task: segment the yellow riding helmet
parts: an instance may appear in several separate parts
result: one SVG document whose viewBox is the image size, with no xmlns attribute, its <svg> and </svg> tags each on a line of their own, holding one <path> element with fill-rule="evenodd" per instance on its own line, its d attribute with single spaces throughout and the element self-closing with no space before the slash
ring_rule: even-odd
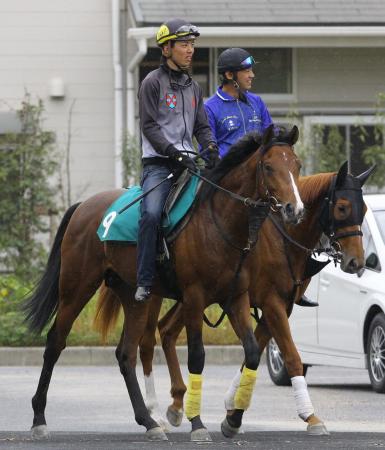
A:
<svg viewBox="0 0 385 450">
<path fill-rule="evenodd" d="M 184 40 L 194 39 L 200 35 L 197 27 L 189 23 L 182 19 L 175 18 L 168 21 L 161 25 L 156 35 L 156 41 L 159 47 L 161 46 L 168 42 L 168 41 L 175 40 L 179 41 Z"/>
</svg>

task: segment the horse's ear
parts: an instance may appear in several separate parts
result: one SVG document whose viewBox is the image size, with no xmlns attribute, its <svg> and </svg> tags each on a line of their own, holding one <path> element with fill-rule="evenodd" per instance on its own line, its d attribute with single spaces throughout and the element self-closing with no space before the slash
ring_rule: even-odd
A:
<svg viewBox="0 0 385 450">
<path fill-rule="evenodd" d="M 299 131 L 297 126 L 295 124 L 292 129 L 289 133 L 288 138 L 288 142 L 292 145 L 293 145 L 298 141 L 299 135 Z"/>
<path fill-rule="evenodd" d="M 361 186 L 362 187 L 370 175 L 372 174 L 376 167 L 376 164 L 373 165 L 373 166 L 368 169 L 367 170 L 356 177 L 360 182 Z"/>
<path fill-rule="evenodd" d="M 336 185 L 337 186 L 342 186 L 348 173 L 348 161 L 345 161 L 341 166 L 337 174 Z"/>
<path fill-rule="evenodd" d="M 273 139 L 274 135 L 274 124 L 271 124 L 270 126 L 266 128 L 263 134 L 262 139 L 262 145 L 267 145 Z"/>
</svg>

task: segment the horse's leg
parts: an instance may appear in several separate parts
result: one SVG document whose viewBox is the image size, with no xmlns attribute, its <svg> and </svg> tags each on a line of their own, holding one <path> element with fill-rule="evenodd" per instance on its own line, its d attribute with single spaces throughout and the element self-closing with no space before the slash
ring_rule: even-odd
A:
<svg viewBox="0 0 385 450">
<path fill-rule="evenodd" d="M 90 264 L 87 270 L 87 277 L 85 283 L 80 273 L 77 275 L 67 268 L 70 264 L 63 264 L 60 278 L 59 297 L 59 304 L 57 314 L 54 323 L 48 333 L 44 355 L 44 361 L 37 389 L 35 394 L 32 399 L 32 405 L 34 413 L 33 424 L 31 429 L 33 438 L 41 438 L 48 437 L 49 433 L 46 425 L 45 410 L 47 399 L 47 394 L 53 370 L 56 363 L 61 353 L 64 349 L 66 345 L 66 340 L 69 333 L 76 318 L 93 295 L 102 281 L 102 275 L 99 264 Z M 67 261 L 72 260 L 70 257 Z"/>
<path fill-rule="evenodd" d="M 265 307 L 263 313 L 270 331 L 276 342 L 283 356 L 286 368 L 291 379 L 297 411 L 300 418 L 308 424 L 307 430 L 309 434 L 316 435 L 320 435 L 329 434 L 323 422 L 314 414 L 314 409 L 308 391 L 306 381 L 303 375 L 303 365 L 291 335 L 286 307 L 283 301 L 278 297 L 271 297 L 269 302 Z"/>
<path fill-rule="evenodd" d="M 156 421 L 152 419 L 146 406 L 137 379 L 136 372 L 137 348 L 146 328 L 148 312 L 148 304 L 139 304 L 134 301 L 134 290 L 123 284 L 113 287 L 114 291 L 118 295 L 122 302 L 125 317 L 123 335 L 117 350 L 116 354 L 119 364 L 120 370 L 125 382 L 131 401 L 134 411 L 136 422 L 146 428 L 146 434 L 149 440 L 167 440 L 167 437 Z"/>
<path fill-rule="evenodd" d="M 232 414 L 235 408 L 234 404 L 234 400 L 236 392 L 239 387 L 243 364 L 242 367 L 238 369 L 225 395 L 225 407 L 228 413 L 228 414 Z M 271 337 L 270 332 L 267 327 L 263 317 L 260 321 L 254 331 L 254 333 L 259 349 L 261 355 Z"/>
<path fill-rule="evenodd" d="M 183 399 L 186 389 L 181 372 L 176 349 L 176 341 L 184 326 L 183 307 L 182 303 L 177 303 L 171 308 L 159 322 L 158 327 L 160 334 L 163 349 L 166 359 L 171 381 L 171 390 L 170 392 L 174 402 L 167 408 L 167 418 L 171 425 L 176 426 L 180 426 L 183 416 Z"/>
<path fill-rule="evenodd" d="M 154 348 L 156 344 L 156 339 L 155 335 L 158 322 L 159 314 L 162 303 L 162 297 L 152 295 L 149 304 L 148 318 L 144 334 L 139 344 L 140 352 L 140 358 L 142 363 L 144 376 L 146 395 L 146 405 L 150 414 L 162 428 L 164 431 L 168 431 L 166 420 L 161 415 L 155 388 L 153 372 L 153 364 Z"/>
<path fill-rule="evenodd" d="M 234 396 L 234 403 L 233 411 L 226 416 L 221 425 L 222 434 L 227 437 L 232 437 L 238 433 L 242 423 L 243 412 L 248 409 L 251 401 L 260 359 L 260 351 L 252 327 L 250 311 L 250 304 L 248 292 L 239 297 L 234 301 L 228 314 L 230 320 L 235 332 L 241 340 L 245 354 L 245 362 L 242 371 L 239 375 L 239 383 Z"/>
<path fill-rule="evenodd" d="M 202 389 L 202 374 L 204 366 L 205 355 L 202 336 L 203 318 L 203 314 L 205 306 L 203 292 L 201 288 L 195 285 L 191 285 L 184 290 L 184 302 L 183 306 L 184 320 L 187 334 L 188 350 L 188 363 L 189 377 L 185 405 L 185 413 L 187 418 L 191 423 L 192 428 L 191 433 L 191 441 L 211 441 L 211 438 L 206 428 L 203 424 L 200 417 Z"/>
</svg>

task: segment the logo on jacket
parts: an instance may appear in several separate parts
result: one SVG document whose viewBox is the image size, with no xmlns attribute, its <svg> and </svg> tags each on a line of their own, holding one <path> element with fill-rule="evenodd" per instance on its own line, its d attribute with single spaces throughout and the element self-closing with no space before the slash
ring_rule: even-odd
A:
<svg viewBox="0 0 385 450">
<path fill-rule="evenodd" d="M 173 109 L 176 107 L 177 103 L 177 101 L 176 94 L 171 93 L 167 93 L 166 96 L 166 103 L 169 108 Z"/>
<path fill-rule="evenodd" d="M 226 116 L 222 119 L 222 123 L 224 124 L 225 129 L 229 131 L 236 130 L 240 127 L 240 120 L 237 115 L 232 115 L 230 116 Z"/>
</svg>

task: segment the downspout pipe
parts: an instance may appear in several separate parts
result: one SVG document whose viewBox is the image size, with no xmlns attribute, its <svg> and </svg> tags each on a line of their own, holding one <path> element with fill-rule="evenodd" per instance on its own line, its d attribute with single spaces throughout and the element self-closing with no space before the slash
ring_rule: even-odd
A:
<svg viewBox="0 0 385 450">
<path fill-rule="evenodd" d="M 135 103 L 136 95 L 135 76 L 135 72 L 137 67 L 147 53 L 148 47 L 146 38 L 142 37 L 143 38 L 136 38 L 137 47 L 137 51 L 130 60 L 130 61 L 127 67 L 127 131 L 129 136 L 136 136 Z"/>
<path fill-rule="evenodd" d="M 111 0 L 112 12 L 112 50 L 113 58 L 114 80 L 114 155 L 115 163 L 114 167 L 115 177 L 115 187 L 121 188 L 123 184 L 123 168 L 121 155 L 122 151 L 123 135 L 123 108 L 122 73 L 121 56 L 120 33 L 120 0 Z"/>
</svg>

